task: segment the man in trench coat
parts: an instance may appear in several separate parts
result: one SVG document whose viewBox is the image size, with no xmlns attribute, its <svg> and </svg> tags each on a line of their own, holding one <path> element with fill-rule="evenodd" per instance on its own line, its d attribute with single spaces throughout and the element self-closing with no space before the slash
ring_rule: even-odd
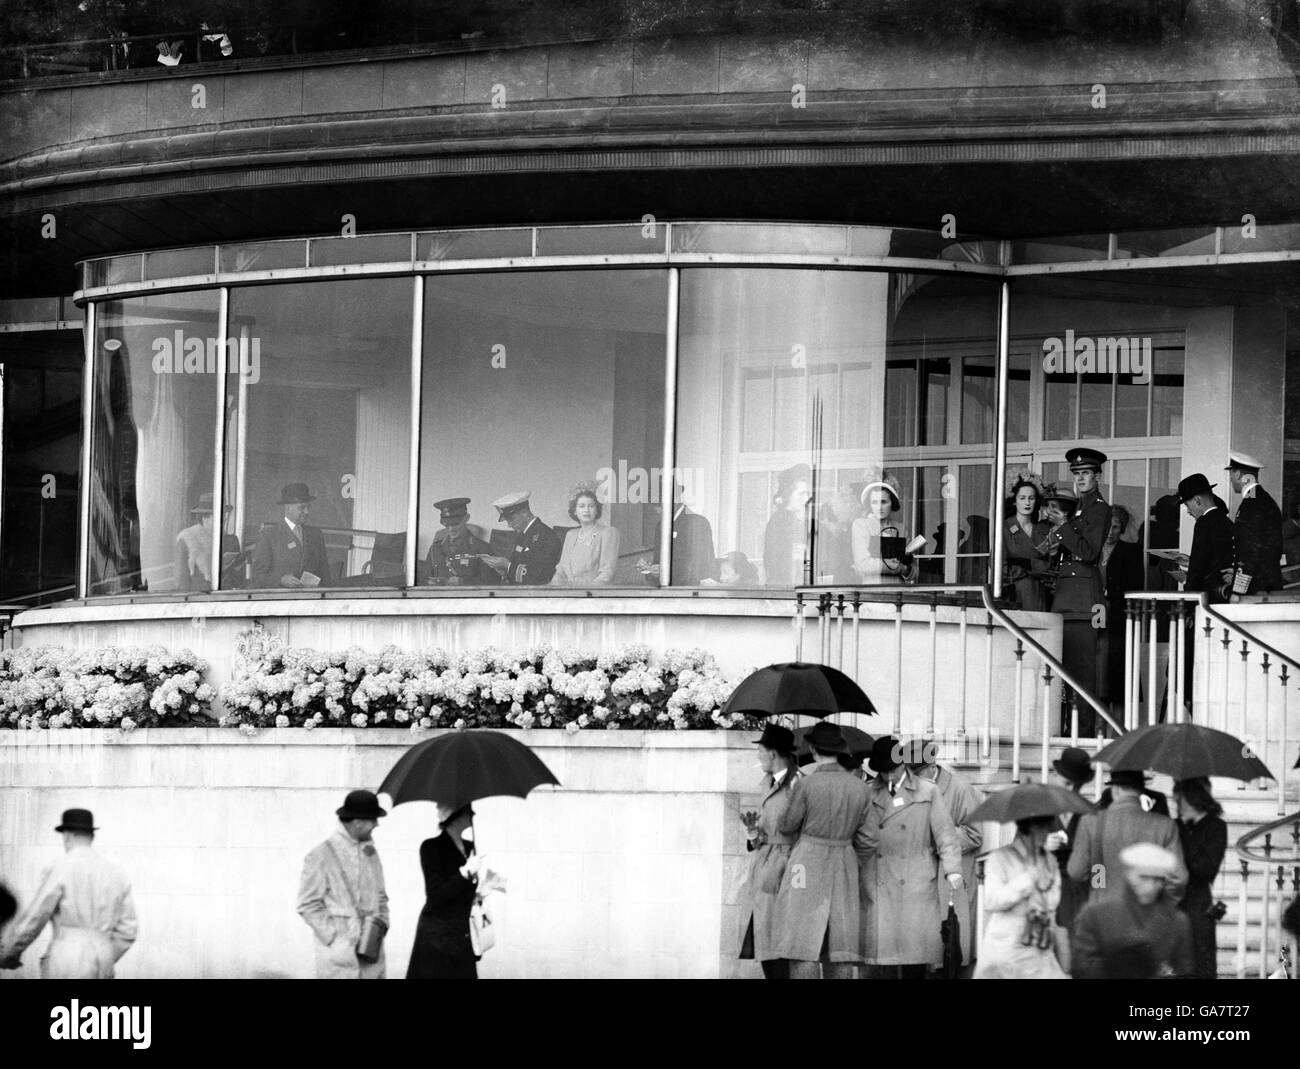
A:
<svg viewBox="0 0 1300 1069">
<path fill-rule="evenodd" d="M 889 736 L 876 740 L 867 765 L 879 775 L 869 786 L 870 796 L 863 837 L 865 841 L 861 879 L 862 955 L 871 975 L 923 978 L 927 969 L 942 967 L 943 949 L 940 933 L 940 868 L 954 894 L 963 888 L 961 849 L 955 827 L 937 786 L 908 772 L 898 740 Z"/>
<path fill-rule="evenodd" d="M 860 953 L 858 854 L 866 847 L 863 832 L 867 808 L 867 785 L 843 768 L 836 755 L 849 751 L 840 727 L 823 721 L 813 727 L 807 737 L 815 762 L 813 771 L 797 784 L 789 804 L 778 823 L 779 833 L 796 838 L 776 900 L 773 924 L 777 956 L 790 960 L 790 979 L 817 979 L 819 963 L 824 963 L 827 979 L 851 979 Z"/>
<path fill-rule="evenodd" d="M 373 792 L 357 790 L 348 793 L 343 806 L 336 811 L 341 826 L 307 855 L 302 873 L 297 910 L 316 935 L 316 975 L 323 979 L 384 979 L 386 964 L 382 943 L 376 961 L 361 961 L 356 950 L 364 919 L 373 914 L 386 932 L 389 925 L 389 911 L 382 866 L 370 834 L 385 814 Z"/>
<path fill-rule="evenodd" d="M 968 974 L 975 961 L 976 895 L 976 859 L 983 842 L 982 826 L 968 822 L 969 815 L 981 804 L 981 798 L 969 779 L 959 772 L 939 765 L 934 759 L 933 743 L 917 740 L 905 745 L 904 757 L 910 773 L 918 778 L 935 784 L 953 822 L 961 852 L 961 870 L 964 887 L 952 894 L 946 882 L 937 883 L 940 917 L 946 917 L 949 898 L 951 893 L 960 923 L 960 940 L 964 975 Z"/>
<path fill-rule="evenodd" d="M 92 847 L 96 829 L 90 810 L 68 809 L 56 831 L 62 834 L 65 854 L 45 871 L 39 889 L 0 950 L 0 968 L 19 968 L 21 953 L 35 940 L 48 922 L 52 924 L 53 936 L 41 963 L 41 976 L 46 979 L 90 979 L 113 978 L 115 963 L 129 950 L 137 935 L 137 920 L 129 882 L 117 866 L 99 856 Z"/>
</svg>

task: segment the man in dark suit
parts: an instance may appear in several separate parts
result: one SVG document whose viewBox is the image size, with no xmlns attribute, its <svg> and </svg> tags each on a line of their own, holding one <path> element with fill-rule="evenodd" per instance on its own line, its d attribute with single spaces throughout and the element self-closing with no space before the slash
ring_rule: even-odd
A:
<svg viewBox="0 0 1300 1069">
<path fill-rule="evenodd" d="M 1229 584 L 1236 580 L 1235 592 L 1251 594 L 1281 589 L 1283 585 L 1280 564 L 1282 553 L 1282 515 L 1277 503 L 1257 482 L 1261 463 L 1249 454 L 1232 452 L 1227 469 L 1233 490 L 1242 496 L 1234 524 L 1234 551 L 1233 571 L 1224 578 Z"/>
<path fill-rule="evenodd" d="M 454 497 L 435 502 L 434 507 L 438 508 L 443 526 L 434 536 L 427 558 L 432 582 L 438 585 L 478 585 L 499 583 L 497 575 L 484 561 L 483 557 L 492 555 L 492 546 L 475 536 L 469 528 L 469 513 L 467 507 L 471 499 L 464 497 Z"/>
<path fill-rule="evenodd" d="M 545 585 L 552 579 L 562 551 L 562 541 L 556 533 L 533 515 L 530 508 L 528 492 L 515 492 L 504 496 L 493 503 L 501 518 L 517 535 L 510 559 L 496 556 L 485 558 L 487 564 L 501 574 L 505 583 L 523 585 Z"/>
<path fill-rule="evenodd" d="M 285 512 L 281 521 L 263 524 L 252 558 L 250 585 L 255 588 L 281 587 L 288 588 L 309 588 L 330 580 L 330 574 L 323 534 L 319 528 L 305 525 L 312 501 L 316 500 L 305 483 L 294 483 L 284 486 L 279 503 Z"/>
<path fill-rule="evenodd" d="M 1180 481 L 1178 489 L 1179 499 L 1196 521 L 1187 569 L 1181 576 L 1185 592 L 1209 591 L 1211 602 L 1225 602 L 1223 572 L 1233 567 L 1233 525 L 1219 499 L 1212 492 L 1215 484 L 1210 484 L 1203 473 L 1195 473 Z"/>
<path fill-rule="evenodd" d="M 715 554 L 712 528 L 707 518 L 690 510 L 680 499 L 685 487 L 677 482 L 674 487 L 674 509 L 672 525 L 672 546 L 671 586 L 688 586 L 699 585 L 703 579 L 718 579 L 718 566 Z M 657 510 L 652 561 L 657 565 L 661 559 L 661 526 L 657 519 L 661 514 Z M 647 577 L 657 586 L 659 571 L 646 569 Z"/>
</svg>

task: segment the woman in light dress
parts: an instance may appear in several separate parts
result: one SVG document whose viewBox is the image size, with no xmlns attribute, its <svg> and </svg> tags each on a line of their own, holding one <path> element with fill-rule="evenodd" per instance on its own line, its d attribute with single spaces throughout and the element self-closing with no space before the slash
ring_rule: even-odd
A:
<svg viewBox="0 0 1300 1069">
<path fill-rule="evenodd" d="M 901 518 L 895 518 L 901 507 L 897 481 L 890 479 L 867 484 L 861 495 L 861 501 L 867 510 L 867 514 L 853 521 L 851 529 L 851 542 L 854 568 L 863 583 L 896 584 L 911 582 L 916 578 L 917 568 L 911 557 L 902 550 L 906 538 Z"/>
<path fill-rule="evenodd" d="M 604 511 L 594 489 L 584 486 L 576 489 L 569 500 L 569 516 L 580 525 L 566 533 L 559 562 L 552 580 L 553 585 L 583 586 L 607 585 L 612 582 L 619 557 L 619 533 L 616 528 L 598 523 Z"/>
<path fill-rule="evenodd" d="M 1012 843 L 987 855 L 984 886 L 985 926 L 974 975 L 975 979 L 1069 979 L 1056 954 L 1067 935 L 1054 922 L 1060 897 L 1061 879 L 1058 862 L 1048 850 L 1049 840 L 1060 828 L 1058 816 L 1042 816 L 1016 821 L 1017 834 Z"/>
</svg>

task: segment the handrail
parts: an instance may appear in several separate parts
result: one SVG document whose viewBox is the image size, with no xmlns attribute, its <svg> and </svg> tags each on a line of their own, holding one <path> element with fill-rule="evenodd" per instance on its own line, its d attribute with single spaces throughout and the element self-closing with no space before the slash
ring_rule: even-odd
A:
<svg viewBox="0 0 1300 1069">
<path fill-rule="evenodd" d="M 1126 730 L 1110 716 L 1109 712 L 1091 692 L 1079 684 L 1058 659 L 1051 654 L 1026 631 L 1008 617 L 1004 611 L 995 605 L 990 584 L 984 584 L 980 589 L 982 594 L 984 607 L 994 619 L 1020 641 L 1028 646 L 1066 682 L 1070 685 L 1076 695 L 1082 698 L 1120 737 Z"/>
<path fill-rule="evenodd" d="M 1208 601 L 1209 592 L 1201 592 L 1198 604 L 1205 610 L 1206 614 L 1234 631 L 1242 638 L 1256 645 L 1271 657 L 1286 664 L 1300 674 L 1300 661 L 1286 655 L 1259 639 L 1237 623 L 1219 613 Z"/>
<path fill-rule="evenodd" d="M 1234 847 L 1236 854 L 1243 860 L 1266 864 L 1291 864 L 1300 862 L 1300 842 L 1293 834 L 1293 849 L 1289 856 L 1261 854 L 1250 847 L 1250 843 L 1261 836 L 1270 834 L 1274 831 L 1291 824 L 1300 823 L 1300 812 L 1296 812 L 1255 828 L 1238 839 Z"/>
</svg>

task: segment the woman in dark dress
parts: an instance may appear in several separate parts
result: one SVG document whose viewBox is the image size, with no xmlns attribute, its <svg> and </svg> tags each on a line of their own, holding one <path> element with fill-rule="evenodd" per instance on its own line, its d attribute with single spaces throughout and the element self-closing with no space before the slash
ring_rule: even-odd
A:
<svg viewBox="0 0 1300 1069">
<path fill-rule="evenodd" d="M 1180 908 L 1188 915 L 1192 930 L 1195 977 L 1213 979 L 1217 974 L 1216 918 L 1211 912 L 1214 905 L 1212 885 L 1220 870 L 1227 847 L 1227 827 L 1221 817 L 1222 807 L 1212 796 L 1208 778 L 1195 778 L 1176 782 L 1173 789 L 1178 808 L 1180 840 L 1188 875 L 1187 889 Z"/>
<path fill-rule="evenodd" d="M 476 958 L 472 950 L 468 918 L 477 892 L 477 879 L 464 876 L 461 871 L 474 848 L 473 842 L 464 840 L 462 835 L 472 824 L 474 810 L 467 805 L 449 814 L 439 814 L 442 834 L 421 844 L 420 859 L 425 881 L 426 901 L 419 918 L 407 975 L 407 979 L 477 979 Z"/>
<path fill-rule="evenodd" d="M 764 533 L 765 585 L 787 587 L 801 585 L 804 581 L 804 559 L 808 542 L 806 507 L 811 498 L 811 471 L 807 464 L 799 463 L 781 473 L 778 479 L 778 489 L 773 501 L 774 510 Z"/>
</svg>

